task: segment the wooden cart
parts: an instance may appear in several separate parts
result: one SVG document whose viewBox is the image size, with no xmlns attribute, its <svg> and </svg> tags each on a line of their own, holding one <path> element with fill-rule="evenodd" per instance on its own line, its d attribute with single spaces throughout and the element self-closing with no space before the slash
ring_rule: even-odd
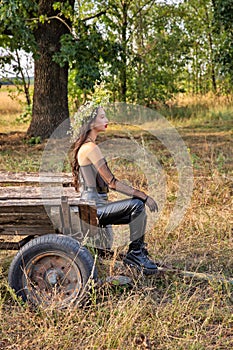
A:
<svg viewBox="0 0 233 350">
<path fill-rule="evenodd" d="M 24 301 L 29 301 L 36 305 L 41 304 L 49 305 L 54 304 L 60 307 L 73 303 L 81 302 L 87 297 L 90 283 L 97 278 L 97 274 L 93 256 L 83 243 L 98 237 L 99 228 L 96 213 L 96 208 L 93 203 L 83 203 L 71 184 L 71 175 L 48 175 L 41 177 L 31 174 L 0 173 L 0 249 L 19 250 L 10 265 L 8 277 L 9 284 Z"/>
</svg>

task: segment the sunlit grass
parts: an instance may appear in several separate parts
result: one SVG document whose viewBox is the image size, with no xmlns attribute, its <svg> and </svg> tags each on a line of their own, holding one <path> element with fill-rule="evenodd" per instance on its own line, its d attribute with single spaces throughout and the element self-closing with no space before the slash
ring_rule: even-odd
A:
<svg viewBox="0 0 233 350">
<path fill-rule="evenodd" d="M 19 122 L 19 113 L 14 113 L 16 114 L 4 114 L 4 116 L 0 115 L 0 133 L 20 132 L 26 132 L 28 128 L 29 124 L 27 123 L 25 123 Z"/>
<path fill-rule="evenodd" d="M 173 100 L 168 102 L 166 108 L 162 107 L 161 112 L 164 116 L 170 119 L 175 126 L 186 127 L 198 128 L 198 127 L 206 129 L 216 128 L 217 127 L 223 130 L 225 129 L 229 129 L 229 126 L 232 125 L 233 117 L 233 96 L 218 96 L 211 94 L 203 95 L 199 95 L 189 96 L 180 94 Z"/>
<path fill-rule="evenodd" d="M 20 116 L 23 111 L 23 104 L 24 98 L 22 94 L 18 95 L 15 87 L 10 88 L 2 87 L 0 90 L 0 133 L 6 133 L 18 131 L 19 132 L 26 132 L 29 125 L 28 123 L 24 123 L 20 122 Z"/>
</svg>

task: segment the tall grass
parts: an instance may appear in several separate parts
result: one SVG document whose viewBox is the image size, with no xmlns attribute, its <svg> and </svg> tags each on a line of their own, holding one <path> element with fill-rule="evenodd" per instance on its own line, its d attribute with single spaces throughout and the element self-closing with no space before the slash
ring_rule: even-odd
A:
<svg viewBox="0 0 233 350">
<path fill-rule="evenodd" d="M 191 204 L 178 228 L 171 232 L 166 231 L 167 222 L 175 202 L 177 189 L 177 175 L 171 155 L 157 144 L 147 140 L 151 151 L 155 152 L 167 175 L 166 194 L 167 198 L 166 203 L 155 226 L 147 232 L 148 248 L 152 257 L 161 264 L 187 270 L 212 274 L 217 277 L 211 281 L 202 280 L 194 277 L 186 277 L 178 273 L 167 273 L 152 277 L 144 277 L 126 269 L 120 260 L 98 260 L 99 276 L 121 274 L 128 274 L 132 279 L 132 286 L 119 286 L 108 283 L 97 285 L 92 291 L 90 304 L 83 307 L 62 310 L 38 308 L 34 309 L 18 300 L 7 284 L 7 271 L 14 252 L 2 252 L 0 256 L 1 267 L 0 276 L 0 349 L 22 350 L 26 349 L 61 350 L 91 349 L 102 350 L 109 349 L 204 350 L 228 350 L 233 348 L 233 286 L 226 282 L 218 280 L 218 276 L 233 277 L 232 197 L 232 134 L 230 114 L 233 110 L 229 101 L 226 109 L 226 100 L 205 99 L 203 107 L 196 112 L 194 106 L 201 101 L 180 97 L 180 106 L 185 106 L 193 111 L 189 117 L 175 106 L 171 120 L 177 127 L 189 149 L 193 164 L 194 178 L 194 189 Z M 112 165 L 120 177 L 129 179 L 132 183 L 144 185 L 142 178 L 136 176 L 131 164 L 119 162 Z M 9 156 L 17 166 L 18 155 L 13 150 Z M 113 127 L 107 135 L 122 131 Z M 32 146 L 35 156 L 42 150 Z M 25 150 L 22 145 L 21 153 Z"/>
<path fill-rule="evenodd" d="M 18 94 L 16 88 L 12 87 L 11 88 L 3 87 L 0 90 L 0 133 L 7 133 L 16 131 L 21 132 L 25 132 L 28 127 L 28 123 L 24 123 L 20 122 L 20 115 L 22 114 L 24 107 L 24 97 L 22 94 Z"/>
<path fill-rule="evenodd" d="M 207 128 L 215 127 L 217 126 L 222 129 L 226 129 L 229 128 L 229 124 L 232 123 L 233 117 L 233 96 L 229 95 L 215 95 L 210 93 L 205 95 L 189 95 L 181 94 L 176 97 L 176 99 L 167 102 L 166 106 L 161 106 L 161 113 L 168 118 L 171 119 L 174 125 L 183 127 L 187 127 L 191 126 L 192 128 L 196 127 Z"/>
</svg>

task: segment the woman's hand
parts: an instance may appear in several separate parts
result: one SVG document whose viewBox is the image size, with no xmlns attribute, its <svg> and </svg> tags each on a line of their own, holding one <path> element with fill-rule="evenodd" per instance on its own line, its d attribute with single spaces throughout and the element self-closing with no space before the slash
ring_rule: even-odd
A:
<svg viewBox="0 0 233 350">
<path fill-rule="evenodd" d="M 151 212 L 155 212 L 156 210 L 158 213 L 158 206 L 154 199 L 152 197 L 148 196 L 145 202 L 145 203 L 149 208 Z"/>
</svg>

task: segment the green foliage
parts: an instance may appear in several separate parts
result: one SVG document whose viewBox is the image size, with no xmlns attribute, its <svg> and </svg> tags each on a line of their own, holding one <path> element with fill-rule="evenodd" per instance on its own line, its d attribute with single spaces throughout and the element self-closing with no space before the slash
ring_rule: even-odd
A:
<svg viewBox="0 0 233 350">
<path fill-rule="evenodd" d="M 27 105 L 23 112 L 16 120 L 17 122 L 22 123 L 27 123 L 31 120 L 32 114 L 32 107 L 30 104 L 29 106 Z"/>
<path fill-rule="evenodd" d="M 1 2 L 0 13 L 0 47 L 5 49 L 0 58 L 0 67 L 4 75 L 8 76 L 6 65 L 7 64 L 11 66 L 11 74 L 14 73 L 15 77 L 14 79 L 9 79 L 16 86 L 19 93 L 23 92 L 25 94 L 27 106 L 30 108 L 31 100 L 29 91 L 30 81 L 27 70 L 31 67 L 28 59 L 27 65 L 27 69 L 23 69 L 22 64 L 22 58 L 20 55 L 20 50 L 22 49 L 29 53 L 36 53 L 36 44 L 33 32 L 33 23 L 29 19 L 34 16 L 37 10 L 37 4 L 38 3 L 26 0 L 12 0 L 8 1 L 4 0 Z"/>
<path fill-rule="evenodd" d="M 64 35 L 61 40 L 62 47 L 60 52 L 56 53 L 54 56 L 54 60 L 59 63 L 63 66 L 68 62 L 70 63 L 71 67 L 76 69 L 76 73 L 75 80 L 77 87 L 84 91 L 93 90 L 93 87 L 96 81 L 100 81 L 100 74 L 98 66 L 98 63 L 100 59 L 100 52 L 99 47 L 101 40 L 101 36 L 94 28 L 90 28 L 86 34 L 84 30 L 83 36 L 81 40 L 75 40 L 71 34 Z"/>
<path fill-rule="evenodd" d="M 77 35 L 74 39 L 74 36 L 70 34 L 64 35 L 61 40 L 61 50 L 54 55 L 54 60 L 62 66 L 69 63 L 72 74 L 72 77 L 75 82 L 77 88 L 81 90 L 84 94 L 94 92 L 94 85 L 104 79 L 103 74 L 101 76 L 101 67 L 108 63 L 111 72 L 116 69 L 116 62 L 110 65 L 110 62 L 113 62 L 113 59 L 118 50 L 119 46 L 114 43 L 112 43 L 108 40 L 104 40 L 97 26 L 93 24 L 87 25 L 79 20 L 77 28 Z"/>
<path fill-rule="evenodd" d="M 213 2 L 215 13 L 215 19 L 220 22 L 219 23 L 223 25 L 225 29 L 231 31 L 232 33 L 233 27 L 233 10 L 232 12 L 233 1 L 231 0 L 215 0 Z"/>
<path fill-rule="evenodd" d="M 12 50 L 19 49 L 23 49 L 27 52 L 31 52 L 36 50 L 36 45 L 35 40 L 33 34 L 33 28 L 34 22 L 29 19 L 36 15 L 37 9 L 37 2 L 32 1 L 28 0 L 2 0 L 0 10 L 0 22 L 1 46 L 7 46 Z"/>
<path fill-rule="evenodd" d="M 103 82 L 107 90 L 112 92 L 112 100 L 131 102 L 157 108 L 158 102 L 165 102 L 178 92 L 206 93 L 210 91 L 217 92 L 228 92 L 232 91 L 233 73 L 233 29 L 232 0 L 200 0 L 192 0 L 174 3 L 170 2 L 155 2 L 151 0 L 142 0 L 138 2 L 131 0 L 124 2 L 119 0 L 74 2 L 50 0 L 50 13 L 45 12 L 38 2 L 27 0 L 2 0 L 0 11 L 0 47 L 8 48 L 10 53 L 1 58 L 2 67 L 13 61 L 16 50 L 23 49 L 27 52 L 33 52 L 34 58 L 38 58 L 38 50 L 35 34 L 38 30 L 47 30 L 52 21 L 59 21 L 65 25 L 69 34 L 63 35 L 59 43 L 54 43 L 57 48 L 52 59 L 62 67 L 66 67 L 68 63 L 70 68 L 69 85 L 69 98 L 76 107 L 94 94 L 96 86 Z M 15 68 L 16 74 L 19 69 L 19 65 Z"/>
<path fill-rule="evenodd" d="M 231 85 L 233 82 L 233 10 L 232 12 L 233 0 L 214 0 L 214 8 L 215 22 L 218 28 L 220 34 L 222 34 L 223 39 L 220 48 L 219 53 L 216 57 L 217 61 L 221 64 L 221 71 L 224 77 L 226 74 L 230 76 Z"/>
<path fill-rule="evenodd" d="M 39 136 L 35 137 L 32 137 L 26 142 L 30 145 L 36 145 L 41 143 L 41 137 Z"/>
</svg>

